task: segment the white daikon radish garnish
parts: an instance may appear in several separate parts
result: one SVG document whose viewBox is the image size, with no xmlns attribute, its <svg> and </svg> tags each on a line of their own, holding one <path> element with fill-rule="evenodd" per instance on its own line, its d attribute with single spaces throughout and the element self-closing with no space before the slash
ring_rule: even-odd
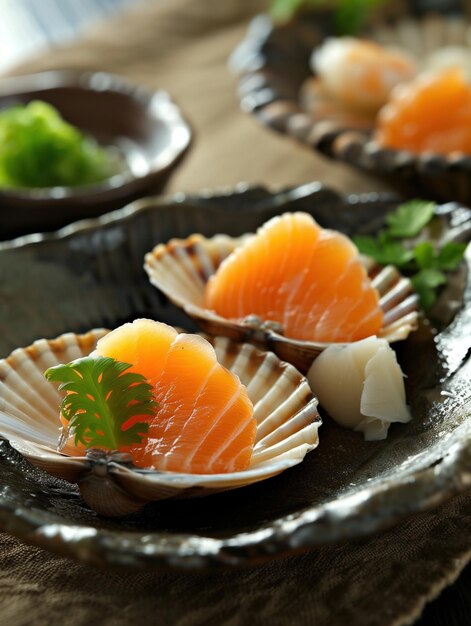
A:
<svg viewBox="0 0 471 626">
<path fill-rule="evenodd" d="M 334 420 L 341 425 L 363 432 L 366 440 L 377 440 L 386 438 L 390 424 L 394 422 L 408 423 L 411 418 L 405 397 L 404 376 L 397 361 L 395 353 L 386 340 L 375 337 L 369 337 L 360 341 L 344 345 L 331 345 L 319 355 L 310 368 L 307 377 L 313 391 L 317 396 L 320 403 Z"/>
</svg>

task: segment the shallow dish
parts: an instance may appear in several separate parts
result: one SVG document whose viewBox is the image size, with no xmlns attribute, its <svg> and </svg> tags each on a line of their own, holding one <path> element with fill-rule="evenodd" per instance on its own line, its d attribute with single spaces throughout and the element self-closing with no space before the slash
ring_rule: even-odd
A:
<svg viewBox="0 0 471 626">
<path fill-rule="evenodd" d="M 202 499 L 170 500 L 147 504 L 142 511 L 116 521 L 100 517 L 85 506 L 76 486 L 36 469 L 6 442 L 0 442 L 0 527 L 26 541 L 88 563 L 129 568 L 186 568 L 225 567 L 246 564 L 329 543 L 357 538 L 395 523 L 411 513 L 430 508 L 469 487 L 471 460 L 470 366 L 471 332 L 471 277 L 464 270 L 446 287 L 437 310 L 441 332 L 434 333 L 425 325 L 398 346 L 398 357 L 406 374 L 407 395 L 413 417 L 409 424 L 394 424 L 386 441 L 364 442 L 361 434 L 346 430 L 325 419 L 320 434 L 320 445 L 298 465 L 269 480 Z M 315 183 L 275 194 L 257 187 L 193 196 L 143 200 L 104 218 L 74 225 L 53 235 L 28 237 L 0 244 L 0 356 L 7 356 L 14 348 L 32 343 L 37 337 L 53 337 L 68 331 L 80 333 L 94 327 L 112 327 L 136 317 L 155 317 L 172 324 L 194 329 L 194 324 L 151 285 L 142 267 L 144 255 L 155 244 L 199 232 L 208 237 L 223 231 L 234 237 L 251 232 L 274 215 L 291 210 L 309 211 L 323 226 L 365 234 L 381 227 L 385 214 L 399 202 L 392 195 L 342 197 Z M 450 204 L 442 208 L 444 235 L 471 240 L 470 211 Z M 471 265 L 469 251 L 463 270 Z"/>
<path fill-rule="evenodd" d="M 181 308 L 207 333 L 226 336 L 236 341 L 248 341 L 273 352 L 305 373 L 315 358 L 330 344 L 296 340 L 285 336 L 276 331 L 276 325 L 249 316 L 242 321 L 226 319 L 203 306 L 206 284 L 222 262 L 229 255 L 251 235 L 247 234 L 240 238 L 220 234 L 210 239 L 196 233 L 185 240 L 172 240 L 166 244 L 159 244 L 145 256 L 145 268 L 152 284 L 159 289 L 177 306 Z M 384 323 L 379 335 L 391 343 L 405 339 L 418 326 L 418 296 L 414 293 L 410 280 L 405 278 L 392 265 L 383 268 L 364 258 L 373 284 L 380 296 L 380 305 L 384 312 Z"/>
<path fill-rule="evenodd" d="M 237 375 L 245 386 L 254 405 L 254 416 L 257 422 L 257 434 L 250 467 L 244 471 L 207 475 L 141 470 L 132 467 L 124 454 L 92 451 L 85 457 L 71 457 L 58 452 L 58 411 L 63 395 L 57 391 L 57 386 L 44 378 L 46 368 L 89 355 L 100 338 L 107 334 L 107 330 L 97 329 L 84 334 L 67 333 L 53 340 L 38 340 L 28 347 L 15 349 L 9 357 L 0 361 L 0 435 L 33 464 L 52 475 L 78 484 L 82 497 L 92 509 L 103 515 L 118 517 L 139 511 L 146 503 L 171 498 L 199 497 L 249 485 L 272 477 L 301 462 L 306 454 L 317 446 L 320 420 L 316 407 L 317 403 L 305 378 L 292 366 L 279 360 L 274 354 L 260 351 L 248 344 L 234 343 L 223 337 L 205 337 L 215 349 L 219 363 Z"/>
<path fill-rule="evenodd" d="M 326 108 L 325 113 L 316 117 L 311 112 L 310 99 L 317 97 L 309 92 L 309 83 L 312 73 L 309 62 L 313 49 L 319 46 L 327 36 L 333 36 L 332 15 L 325 13 L 307 13 L 285 25 L 273 25 L 268 17 L 260 16 L 254 19 L 244 40 L 233 53 L 231 63 L 234 70 L 239 76 L 239 95 L 242 110 L 252 113 L 259 122 L 329 157 L 343 161 L 366 172 L 380 177 L 403 194 L 445 201 L 455 200 L 467 204 L 471 203 L 471 155 L 455 152 L 445 156 L 427 152 L 416 155 L 406 151 L 383 148 L 372 140 L 373 118 L 367 120 Z M 435 3 L 432 14 L 401 16 L 401 8 L 397 5 L 394 20 L 376 23 L 360 35 L 386 45 L 396 45 L 407 49 L 419 58 L 443 46 L 469 45 L 470 21 L 450 11 L 450 16 L 438 14 Z M 423 2 L 422 12 L 426 11 L 428 2 Z"/>
<path fill-rule="evenodd" d="M 132 200 L 161 190 L 189 147 L 191 140 L 191 129 L 177 106 L 165 91 L 147 91 L 128 82 L 120 77 L 102 72 L 49 71 L 31 75 L 2 79 L 0 85 L 0 109 L 37 99 L 43 100 L 54 106 L 66 120 L 97 140 L 100 144 L 115 148 L 124 164 L 124 171 L 99 183 L 85 186 L 26 189 L 0 189 L 0 240 L 25 233 L 56 229 L 78 219 L 97 216 L 123 206 Z"/>
</svg>

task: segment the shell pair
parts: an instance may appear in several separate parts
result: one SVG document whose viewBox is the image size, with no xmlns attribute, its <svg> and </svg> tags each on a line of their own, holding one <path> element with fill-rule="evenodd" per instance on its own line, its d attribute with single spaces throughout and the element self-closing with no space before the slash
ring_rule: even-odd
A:
<svg viewBox="0 0 471 626">
<path fill-rule="evenodd" d="M 202 305 L 206 282 L 224 260 L 245 239 L 219 235 L 208 240 L 199 234 L 185 240 L 175 240 L 157 246 L 145 257 L 145 267 L 152 283 L 210 334 L 206 338 L 214 345 L 219 363 L 239 376 L 254 404 L 254 416 L 257 422 L 257 435 L 250 468 L 244 471 L 225 474 L 201 475 L 139 470 L 131 466 L 127 455 L 90 450 L 86 457 L 69 457 L 57 451 L 59 405 L 62 398 L 55 386 L 44 378 L 44 371 L 49 367 L 88 355 L 107 331 L 100 329 L 81 335 L 69 333 L 52 340 L 39 340 L 27 348 L 18 349 L 0 363 L 0 434 L 9 440 L 11 445 L 35 465 L 53 475 L 78 484 L 84 500 L 97 512 L 109 516 L 121 516 L 137 511 L 148 502 L 167 498 L 199 496 L 248 485 L 271 477 L 301 462 L 306 454 L 317 446 L 320 420 L 317 410 L 317 402 L 300 370 L 305 371 L 327 344 L 292 340 L 254 320 L 246 320 L 242 323 L 225 319 L 206 309 Z M 390 341 L 404 339 L 417 324 L 417 299 L 408 280 L 391 267 L 381 269 L 370 263 L 367 267 L 373 284 L 380 294 L 385 321 L 381 334 Z M 271 352 L 262 352 L 253 343 Z"/>
</svg>

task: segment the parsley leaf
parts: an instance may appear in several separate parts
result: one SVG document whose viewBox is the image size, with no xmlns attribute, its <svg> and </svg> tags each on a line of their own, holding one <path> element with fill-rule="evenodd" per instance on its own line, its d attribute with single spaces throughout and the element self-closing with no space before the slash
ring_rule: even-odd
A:
<svg viewBox="0 0 471 626">
<path fill-rule="evenodd" d="M 386 0 L 338 0 L 338 6 L 335 17 L 337 30 L 338 34 L 347 35 L 351 35 L 356 33 L 360 30 L 370 11 L 384 3 Z"/>
<path fill-rule="evenodd" d="M 414 254 L 417 264 L 420 269 L 432 268 L 434 265 L 435 255 L 435 251 L 432 243 L 427 241 L 428 242 L 422 242 L 414 248 Z"/>
<path fill-rule="evenodd" d="M 380 5 L 385 3 L 387 0 L 336 0 L 334 8 L 334 21 L 337 35 L 353 34 L 359 30 L 368 16 L 370 11 Z M 289 21 L 299 12 L 304 9 L 329 7 L 333 6 L 331 0 L 270 0 L 270 13 L 276 21 L 283 22 Z"/>
<path fill-rule="evenodd" d="M 141 442 L 148 430 L 148 424 L 144 421 L 125 426 L 132 417 L 150 415 L 155 412 L 156 404 L 153 398 L 152 387 L 143 375 L 127 371 L 132 365 L 106 357 L 85 357 L 74 361 L 49 368 L 45 373 L 46 378 L 51 381 L 60 382 L 59 389 L 68 392 L 61 404 L 61 413 L 69 423 L 70 432 L 74 435 L 75 444 L 82 443 L 89 447 L 98 447 L 108 450 L 116 450 L 128 445 Z"/>
<path fill-rule="evenodd" d="M 466 247 L 466 243 L 448 242 L 436 252 L 434 247 L 431 242 L 422 242 L 415 247 L 414 252 L 415 259 L 419 268 L 424 269 L 455 270 L 459 265 L 463 257 Z"/>
<path fill-rule="evenodd" d="M 390 237 L 399 239 L 415 237 L 433 217 L 436 205 L 435 203 L 421 200 L 412 200 L 399 206 L 397 210 L 386 217 L 386 222 L 388 226 L 388 233 Z"/>
<path fill-rule="evenodd" d="M 464 255 L 467 245 L 466 243 L 448 242 L 439 251 L 437 257 L 437 265 L 444 270 L 453 270 L 457 269 Z"/>
<path fill-rule="evenodd" d="M 271 0 L 270 12 L 275 20 L 281 22 L 289 21 L 303 6 L 313 6 L 320 4 L 320 2 L 304 0 Z"/>
<path fill-rule="evenodd" d="M 386 265 L 391 264 L 400 267 L 407 265 L 413 258 L 413 251 L 407 249 L 399 242 L 388 240 L 377 240 L 372 237 L 357 236 L 353 240 L 355 244 L 361 253 L 371 257 L 382 265 Z"/>
<path fill-rule="evenodd" d="M 413 200 L 400 205 L 395 212 L 388 214 L 386 218 L 386 226 L 376 237 L 358 236 L 353 239 L 361 253 L 370 257 L 382 265 L 394 265 L 400 268 L 410 276 L 415 290 L 419 294 L 421 305 L 425 310 L 431 307 L 435 301 L 437 288 L 446 283 L 446 276 L 443 272 L 457 269 L 468 245 L 464 243 L 450 242 L 440 247 L 430 241 L 423 241 L 412 247 L 411 242 L 408 246 L 402 241 L 416 237 L 434 216 L 436 203 L 419 200 Z"/>
<path fill-rule="evenodd" d="M 441 285 L 446 283 L 446 277 L 444 273 L 435 269 L 423 269 L 411 278 L 412 285 L 419 296 L 421 304 L 424 309 L 430 308 L 436 300 L 436 288 Z"/>
</svg>

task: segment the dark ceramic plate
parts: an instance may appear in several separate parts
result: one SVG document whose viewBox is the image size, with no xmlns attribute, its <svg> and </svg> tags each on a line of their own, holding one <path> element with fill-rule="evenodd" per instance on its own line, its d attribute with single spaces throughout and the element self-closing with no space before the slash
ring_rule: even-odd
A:
<svg viewBox="0 0 471 626">
<path fill-rule="evenodd" d="M 455 200 L 467 204 L 471 203 L 471 156 L 458 152 L 442 155 L 425 152 L 417 154 L 384 148 L 377 144 L 373 139 L 374 117 L 369 122 L 324 106 L 315 108 L 316 97 L 309 88 L 313 76 L 310 64 L 311 52 L 327 38 L 335 34 L 334 21 L 331 12 L 304 13 L 287 24 L 273 24 L 268 16 L 259 16 L 253 20 L 244 39 L 234 52 L 231 61 L 232 68 L 239 76 L 239 95 L 242 110 L 250 113 L 261 123 L 311 149 L 380 177 L 402 193 L 414 197 L 425 197 L 443 201 Z M 411 0 L 405 13 L 403 3 L 386 3 L 388 13 L 375 21 L 359 35 L 385 44 L 404 48 L 419 59 L 444 46 L 468 46 L 469 19 L 460 14 L 457 2 L 452 1 L 440 4 L 443 15 L 437 13 L 438 3 L 427 0 Z"/>
<path fill-rule="evenodd" d="M 149 92 L 128 82 L 117 76 L 101 72 L 51 71 L 31 75 L 1 79 L 0 84 L 0 109 L 37 99 L 43 100 L 56 107 L 65 119 L 104 145 L 112 147 L 119 154 L 124 171 L 98 184 L 83 186 L 9 190 L 0 188 L 0 239 L 7 239 L 20 233 L 53 230 L 79 219 L 96 216 L 121 207 L 135 199 L 161 190 L 172 172 L 182 159 L 189 147 L 191 139 L 191 130 L 177 106 L 164 91 Z"/>
<path fill-rule="evenodd" d="M 407 376 L 407 392 L 414 419 L 407 425 L 394 424 L 386 441 L 364 442 L 360 434 L 340 428 L 327 419 L 320 430 L 320 446 L 298 466 L 260 484 L 200 499 L 149 504 L 142 512 L 117 521 L 99 517 L 85 506 L 74 486 L 36 470 L 5 442 L 0 443 L 0 527 L 26 541 L 86 562 L 135 568 L 150 567 L 196 568 L 244 564 L 336 541 L 359 537 L 390 525 L 409 514 L 436 505 L 469 486 L 471 466 L 471 356 L 471 285 L 466 266 L 445 291 L 436 312 L 443 330 L 435 335 L 427 324 L 396 349 Z M 112 327 L 141 315 L 192 328 L 191 323 L 150 285 L 142 268 L 144 254 L 158 242 L 199 232 L 209 236 L 222 231 L 235 236 L 252 230 L 277 213 L 293 210 L 310 211 L 322 224 L 350 233 L 377 230 L 388 210 L 396 205 L 394 197 L 377 195 L 341 197 L 315 184 L 273 194 L 263 189 L 239 189 L 225 193 L 144 200 L 102 218 L 69 226 L 61 232 L 0 244 L 0 356 L 41 337 L 54 337 L 66 331 L 81 332 L 97 326 Z M 471 211 L 449 204 L 440 210 L 447 235 L 469 239 Z"/>
</svg>

